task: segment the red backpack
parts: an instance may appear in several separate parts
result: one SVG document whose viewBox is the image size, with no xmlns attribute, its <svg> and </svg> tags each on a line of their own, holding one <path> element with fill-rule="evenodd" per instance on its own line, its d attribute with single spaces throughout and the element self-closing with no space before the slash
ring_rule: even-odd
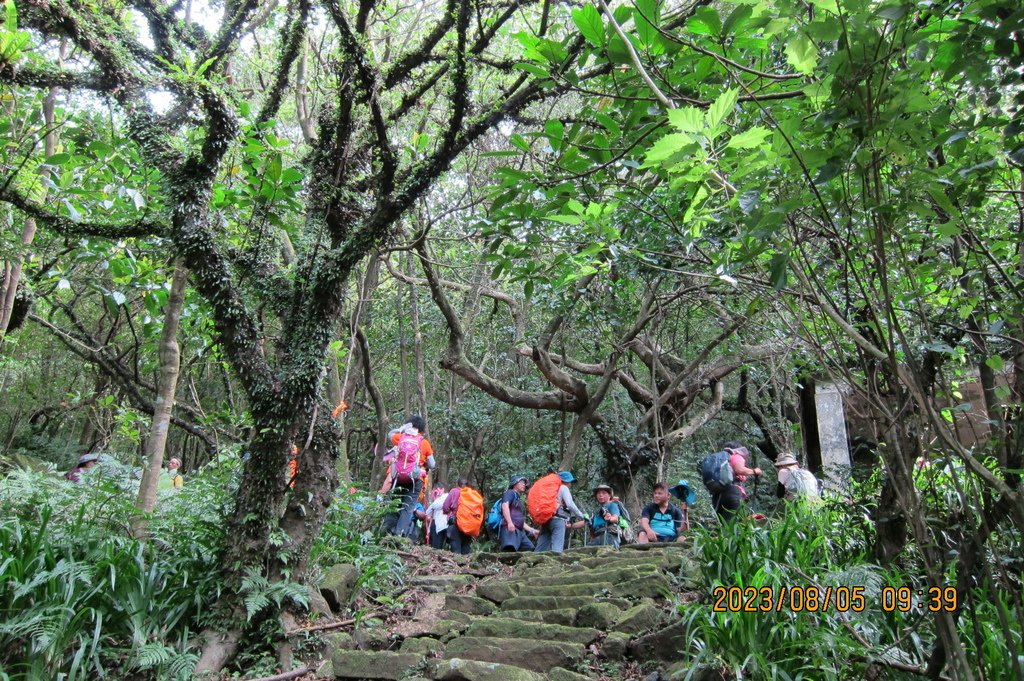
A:
<svg viewBox="0 0 1024 681">
<path fill-rule="evenodd" d="M 530 515 L 536 524 L 543 524 L 549 521 L 555 514 L 558 508 L 557 496 L 562 483 L 560 476 L 556 473 L 552 473 L 537 480 L 530 489 L 527 498 L 527 507 Z"/>
<path fill-rule="evenodd" d="M 393 479 L 400 485 L 407 486 L 412 485 L 420 475 L 420 469 L 419 464 L 423 435 L 403 434 L 399 440 L 392 464 Z"/>
</svg>

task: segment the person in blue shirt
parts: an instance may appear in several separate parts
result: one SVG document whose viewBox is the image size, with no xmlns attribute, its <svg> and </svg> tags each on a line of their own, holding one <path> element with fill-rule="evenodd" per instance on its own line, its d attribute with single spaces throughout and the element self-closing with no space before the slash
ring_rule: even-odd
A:
<svg viewBox="0 0 1024 681">
<path fill-rule="evenodd" d="M 598 507 L 592 515 L 588 523 L 589 533 L 589 540 L 587 546 L 612 546 L 619 549 L 620 541 L 620 533 L 619 522 L 622 512 L 619 502 L 613 500 L 614 490 L 608 485 L 602 484 L 595 487 L 593 491 Z"/>
<path fill-rule="evenodd" d="M 667 484 L 660 482 L 655 485 L 652 497 L 654 501 L 645 506 L 641 514 L 641 531 L 637 537 L 637 543 L 642 544 L 650 542 L 680 542 L 684 540 L 683 531 L 688 528 L 684 512 L 670 503 L 670 495 Z"/>
<path fill-rule="evenodd" d="M 524 496 L 527 484 L 527 476 L 519 475 L 513 475 L 508 488 L 501 498 L 500 506 L 502 517 L 501 525 L 499 531 L 499 543 L 502 551 L 532 551 L 536 548 L 531 538 L 537 536 L 538 531 L 525 522 L 524 509 Z"/>
</svg>

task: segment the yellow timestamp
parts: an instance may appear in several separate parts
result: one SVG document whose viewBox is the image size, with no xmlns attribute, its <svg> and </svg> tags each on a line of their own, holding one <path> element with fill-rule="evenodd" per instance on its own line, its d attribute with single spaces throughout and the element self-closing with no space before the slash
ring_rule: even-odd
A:
<svg viewBox="0 0 1024 681">
<path fill-rule="evenodd" d="M 817 612 L 832 609 L 844 612 L 848 611 L 863 612 L 867 606 L 865 587 L 821 587 L 812 586 L 768 587 L 729 587 L 719 586 L 712 590 L 713 604 L 712 609 L 716 612 L 766 612 L 788 610 L 795 612 Z"/>
<path fill-rule="evenodd" d="M 926 610 L 930 612 L 938 612 L 942 611 L 953 612 L 959 608 L 959 602 L 957 589 L 951 586 L 943 587 L 931 587 L 927 589 L 916 589 L 906 586 L 896 587 L 888 586 L 881 589 L 880 604 L 883 611 L 888 612 L 898 611 L 905 612 L 916 609 Z"/>
<path fill-rule="evenodd" d="M 844 612 L 863 612 L 869 604 L 869 596 L 865 586 L 843 587 L 792 586 L 784 587 L 735 587 L 715 586 L 712 591 L 712 610 L 716 612 L 767 612 L 787 610 L 794 612 L 822 612 L 829 610 Z M 873 592 L 879 596 L 879 605 L 884 612 L 900 611 L 905 612 L 916 609 L 926 610 L 932 612 L 957 610 L 959 605 L 957 590 L 953 587 L 932 587 L 928 589 L 916 589 L 905 587 L 885 587 L 879 592 Z"/>
</svg>

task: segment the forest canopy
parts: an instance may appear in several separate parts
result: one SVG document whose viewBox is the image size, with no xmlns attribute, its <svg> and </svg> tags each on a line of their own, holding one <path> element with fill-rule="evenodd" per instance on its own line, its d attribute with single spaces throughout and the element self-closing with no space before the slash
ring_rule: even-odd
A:
<svg viewBox="0 0 1024 681">
<path fill-rule="evenodd" d="M 174 674 L 224 670 L 267 621 L 283 627 L 302 606 L 293 589 L 338 555 L 328 540 L 355 490 L 375 492 L 384 479 L 388 431 L 418 413 L 425 418 L 443 482 L 465 476 L 491 496 L 513 475 L 571 469 L 586 483 L 609 483 L 637 510 L 657 482 L 693 476 L 696 462 L 728 440 L 743 440 L 765 468 L 786 452 L 812 464 L 851 505 L 836 510 L 836 526 L 858 532 L 857 554 L 937 588 L 952 585 L 979 615 L 931 612 L 909 666 L 918 678 L 1021 679 L 1022 455 L 1024 448 L 1024 10 L 1009 0 L 932 3 L 834 1 L 227 0 L 217 3 L 146 0 L 6 0 L 0 32 L 0 207 L 4 272 L 0 297 L 0 432 L 4 467 L 66 472 L 86 453 L 100 453 L 129 478 L 122 534 L 144 544 L 168 533 L 157 481 L 171 456 L 207 490 L 187 514 L 209 530 L 197 569 L 212 575 L 201 612 L 177 613 L 162 631 L 204 633 L 166 644 L 188 654 Z M 843 387 L 854 468 L 826 471 L 808 402 L 825 383 Z M 50 513 L 20 503 L 38 493 L 75 505 L 72 492 L 25 492 L 17 472 L 0 498 L 24 528 L 46 527 Z M 275 595 L 253 611 L 254 579 Z M 66 670 L 66 651 L 56 651 L 46 673 Z M 68 509 L 55 509 L 53 527 L 74 524 Z M 922 483 L 924 463 L 943 475 Z"/>
</svg>

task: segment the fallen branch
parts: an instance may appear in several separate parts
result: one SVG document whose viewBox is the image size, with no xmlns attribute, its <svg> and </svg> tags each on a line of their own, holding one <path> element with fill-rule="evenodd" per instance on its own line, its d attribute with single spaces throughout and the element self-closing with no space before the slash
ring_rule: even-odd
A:
<svg viewBox="0 0 1024 681">
<path fill-rule="evenodd" d="M 291 679 L 295 679 L 310 673 L 312 670 L 307 667 L 300 667 L 302 668 L 269 677 L 260 677 L 262 678 L 251 680 L 254 681 L 290 681 Z"/>
<path fill-rule="evenodd" d="M 290 637 L 296 634 L 330 630 L 354 624 L 357 620 L 353 618 L 314 626 L 300 628 L 285 632 L 285 637 Z M 267 680 L 259 680 L 263 681 Z"/>
</svg>

